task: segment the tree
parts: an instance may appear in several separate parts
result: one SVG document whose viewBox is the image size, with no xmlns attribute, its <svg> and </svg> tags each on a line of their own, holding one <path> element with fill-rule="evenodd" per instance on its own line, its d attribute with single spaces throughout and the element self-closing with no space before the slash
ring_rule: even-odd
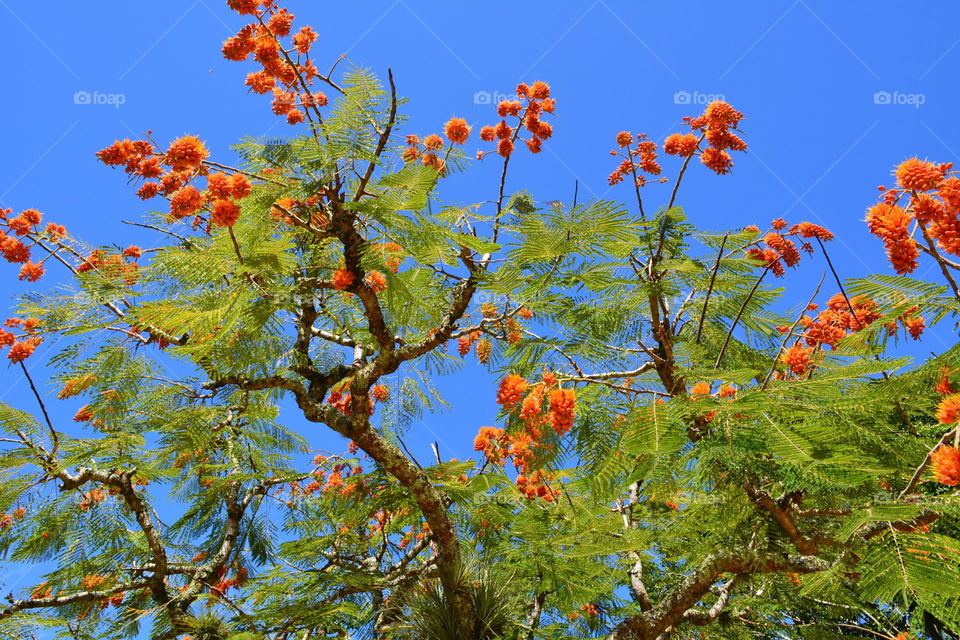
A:
<svg viewBox="0 0 960 640">
<path fill-rule="evenodd" d="M 479 133 L 456 117 L 438 134 L 400 137 L 403 120 L 392 74 L 385 86 L 366 70 L 321 74 L 310 55 L 316 34 L 270 1 L 230 0 L 229 6 L 252 22 L 223 44 L 224 56 L 258 64 L 245 83 L 300 132 L 282 140 L 241 142 L 239 168 L 212 161 L 201 138 L 118 140 L 97 155 L 132 178 L 141 198 L 170 201 L 144 223 L 167 241 L 148 256 L 137 247 L 86 247 L 34 210 L 3 212 L 0 250 L 33 283 L 54 263 L 68 271 L 69 286 L 26 296 L 0 335 L 8 359 L 30 382 L 39 410 L 0 405 L 5 482 L 0 492 L 0 548 L 13 561 L 54 564 L 43 583 L 0 608 L 0 629 L 11 638 L 47 627 L 73 638 L 131 637 L 145 624 L 156 638 L 284 639 L 356 634 L 382 638 L 553 638 L 604 636 L 613 639 L 719 637 L 940 636 L 960 630 L 960 544 L 954 488 L 960 480 L 956 346 L 920 363 L 898 355 L 898 339 L 919 339 L 927 325 L 956 322 L 960 184 L 951 167 L 911 158 L 897 168 L 897 182 L 866 215 L 897 273 L 844 281 L 828 260 L 829 230 L 804 221 L 716 233 L 694 229 L 677 203 L 684 174 L 702 167 L 726 175 L 746 144 L 740 135 L 741 112 L 715 101 L 661 144 L 627 132 L 617 135 L 612 183 L 629 182 L 637 208 L 607 201 L 544 204 L 506 187 L 510 158 L 549 143 L 555 106 L 547 83 L 523 84 Z M 428 410 L 435 377 L 456 369 L 469 354 L 498 371 L 503 428 L 480 428 L 475 445 L 480 460 L 422 466 L 405 451 L 401 427 L 412 413 Z M 494 196 L 483 207 L 435 206 L 444 176 L 467 167 L 467 146 L 474 139 L 504 169 Z M 89 435 L 74 437 L 49 417 L 48 400 L 23 363 L 54 336 L 57 399 L 88 398 L 75 417 Z M 343 436 L 343 452 L 318 452 L 285 422 L 289 411 Z M 812 292 L 776 289 L 775 277 L 823 258 L 829 268 Z M 922 253 L 938 267 L 945 285 L 910 277 Z M 669 194 L 654 212 L 643 195 L 663 181 Z M 157 504 L 179 509 L 173 523 L 158 518 Z M 660 152 L 676 165 L 676 179 L 665 179 Z M 161 370 L 149 356 L 157 351 L 172 364 Z"/>
</svg>

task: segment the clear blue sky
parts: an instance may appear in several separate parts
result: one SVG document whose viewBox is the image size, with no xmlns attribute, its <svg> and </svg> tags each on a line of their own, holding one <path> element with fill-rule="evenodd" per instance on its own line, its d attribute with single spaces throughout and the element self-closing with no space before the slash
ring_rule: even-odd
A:
<svg viewBox="0 0 960 640">
<path fill-rule="evenodd" d="M 718 177 L 697 166 L 678 201 L 697 224 L 714 230 L 765 222 L 777 217 L 823 223 L 838 235 L 832 254 L 844 278 L 888 270 L 880 243 L 867 234 L 862 215 L 895 164 L 913 154 L 941 162 L 958 160 L 956 72 L 960 59 L 960 4 L 943 0 L 907 7 L 898 2 L 773 1 L 745 3 L 594 1 L 472 2 L 399 0 L 326 3 L 290 0 L 298 24 L 311 24 L 321 35 L 314 51 L 319 67 L 341 55 L 383 74 L 392 66 L 415 133 L 433 133 L 453 114 L 477 124 L 494 122 L 493 107 L 476 103 L 478 97 L 510 92 L 518 81 L 548 80 L 558 103 L 555 134 L 538 157 L 521 154 L 508 186 L 532 191 L 539 200 L 568 200 L 578 179 L 581 197 L 629 198 L 626 185 L 607 190 L 606 177 L 615 165 L 608 153 L 616 132 L 626 129 L 660 139 L 703 107 L 695 103 L 717 93 L 744 112 L 748 154 L 737 154 L 733 175 Z M 228 146 L 244 135 L 286 134 L 290 127 L 270 112 L 267 99 L 247 94 L 242 80 L 253 65 L 224 61 L 219 44 L 244 23 L 219 0 L 81 3 L 0 1 L 0 53 L 6 62 L 0 140 L 0 207 L 36 207 L 92 244 L 112 242 L 153 245 L 156 239 L 119 222 L 137 219 L 146 207 L 124 183 L 124 175 L 96 163 L 93 153 L 113 141 L 151 129 L 160 141 L 193 132 L 207 141 L 215 158 L 232 159 Z M 445 384 L 458 410 L 433 418 L 410 434 L 418 457 L 429 459 L 428 441 L 439 439 L 444 457 L 469 457 L 476 428 L 494 421 L 493 378 L 473 367 Z M 443 197 L 470 203 L 490 198 L 496 187 L 496 168 L 492 163 L 446 181 Z M 32 406 L 16 370 L 3 370 L 0 397 L 26 408 Z M 5 301 L 22 290 L 13 266 L 0 263 L 0 296 Z M 821 272 L 819 264 L 789 275 L 801 291 L 810 291 Z M 75 104 L 76 92 L 98 93 L 119 104 Z M 666 192 L 653 186 L 646 196 L 651 204 Z M 56 409 L 60 417 L 72 416 L 74 405 Z M 939 352 L 944 346 L 932 339 L 928 348 Z"/>
</svg>

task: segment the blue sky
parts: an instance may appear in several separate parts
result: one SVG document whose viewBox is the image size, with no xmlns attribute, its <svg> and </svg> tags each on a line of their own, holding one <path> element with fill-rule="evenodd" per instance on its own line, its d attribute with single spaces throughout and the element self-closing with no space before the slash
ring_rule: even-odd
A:
<svg viewBox="0 0 960 640">
<path fill-rule="evenodd" d="M 311 24 L 321 36 L 313 52 L 320 67 L 345 52 L 351 62 L 383 74 L 392 67 L 401 94 L 409 98 L 410 132 L 433 133 L 453 114 L 480 125 L 495 122 L 493 108 L 484 99 L 511 92 L 518 81 L 549 81 L 558 104 L 555 134 L 538 157 L 520 154 L 508 187 L 529 190 L 540 200 L 569 200 L 578 179 L 581 197 L 629 199 L 628 186 L 608 187 L 605 179 L 616 163 L 608 154 L 618 130 L 645 132 L 655 139 L 678 130 L 681 117 L 698 113 L 711 95 L 720 95 L 744 112 L 748 153 L 738 155 L 732 176 L 718 177 L 698 166 L 690 175 L 678 201 L 698 225 L 714 230 L 765 222 L 777 217 L 823 223 L 838 235 L 831 255 L 844 278 L 888 270 L 880 243 L 867 233 L 862 214 L 899 160 L 916 155 L 940 162 L 957 160 L 960 132 L 956 124 L 956 69 L 960 61 L 959 4 L 945 1 L 928 2 L 913 10 L 895 2 L 843 3 L 810 0 L 725 3 L 601 0 L 581 2 L 467 2 L 396 0 L 320 4 L 303 0 L 287 3 L 300 24 Z M 120 222 L 136 219 L 146 210 L 120 174 L 97 163 L 93 153 L 113 141 L 151 129 L 160 141 L 195 132 L 207 141 L 215 159 L 232 159 L 228 146 L 244 135 L 285 135 L 289 128 L 262 97 L 247 94 L 242 80 L 252 65 L 223 60 L 219 45 L 244 23 L 219 0 L 144 2 L 53 3 L 0 1 L 0 55 L 7 61 L 2 104 L 5 125 L 0 130 L 0 207 L 36 207 L 89 242 L 154 245 L 155 238 Z M 492 377 L 473 367 L 445 384 L 457 409 L 429 420 L 411 435 L 416 455 L 429 460 L 428 442 L 439 439 L 444 457 L 469 457 L 474 432 L 494 417 Z M 464 203 L 490 199 L 495 192 L 498 167 L 492 162 L 445 181 L 443 198 Z M 0 399 L 29 407 L 20 375 L 14 369 L 0 377 Z M 805 299 L 819 278 L 823 265 L 808 266 L 788 277 Z M 5 302 L 23 289 L 13 266 L 0 263 L 0 298 Z M 645 198 L 652 204 L 665 201 L 666 187 L 651 187 Z M 77 104 L 76 93 L 85 92 L 105 104 Z M 944 345 L 932 338 L 926 348 L 941 351 Z M 917 274 L 935 277 L 924 263 Z M 56 409 L 65 418 L 77 407 Z"/>
</svg>

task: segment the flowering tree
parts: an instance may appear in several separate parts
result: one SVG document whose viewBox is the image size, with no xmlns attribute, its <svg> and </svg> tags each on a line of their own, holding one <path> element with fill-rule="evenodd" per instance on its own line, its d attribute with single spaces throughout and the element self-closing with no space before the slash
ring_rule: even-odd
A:
<svg viewBox="0 0 960 640">
<path fill-rule="evenodd" d="M 522 84 L 478 133 L 458 117 L 430 136 L 402 135 L 397 89 L 365 72 L 321 73 L 310 55 L 317 35 L 271 1 L 228 0 L 250 22 L 222 46 L 227 59 L 257 63 L 245 83 L 297 129 L 284 143 L 243 142 L 238 168 L 213 161 L 200 138 L 121 140 L 98 152 L 100 161 L 129 175 L 141 198 L 169 201 L 144 223 L 167 242 L 148 256 L 137 247 L 87 247 L 33 209 L 3 212 L 0 251 L 30 283 L 56 267 L 71 286 L 27 296 L 0 336 L 13 370 L 27 377 L 40 409 L 0 405 L 5 481 L 0 491 L 0 548 L 12 560 L 48 567 L 46 580 L 0 607 L 0 632 L 20 638 L 47 627 L 71 638 L 131 638 L 147 627 L 156 638 L 303 639 L 353 634 L 384 638 L 660 638 L 713 637 L 943 634 L 960 630 L 960 534 L 953 488 L 960 482 L 956 347 L 919 364 L 896 356 L 897 340 L 920 339 L 927 325 L 953 321 L 960 307 L 953 257 L 960 255 L 960 182 L 949 166 L 908 159 L 866 217 L 898 273 L 846 281 L 831 267 L 828 229 L 802 221 L 709 234 L 692 227 L 677 204 L 686 171 L 728 172 L 747 145 L 740 136 L 741 112 L 720 101 L 661 142 L 624 131 L 617 136 L 612 184 L 629 183 L 631 206 L 606 201 L 545 205 L 506 188 L 510 158 L 549 143 L 555 106 L 547 83 Z M 501 427 L 478 426 L 477 460 L 421 466 L 402 445 L 402 424 L 425 406 L 433 376 L 469 357 L 498 369 Z M 487 206 L 432 208 L 444 176 L 462 169 L 477 137 L 479 160 L 502 162 L 503 174 Z M 24 366 L 40 344 L 54 339 L 57 400 L 87 399 L 74 418 L 89 435 L 74 438 L 48 416 L 46 397 Z M 285 424 L 289 410 L 342 436 L 342 452 L 319 452 Z M 811 292 L 772 287 L 785 270 L 824 258 L 829 270 Z M 939 267 L 943 284 L 909 278 L 923 253 Z M 159 503 L 178 511 L 172 523 L 157 517 Z"/>
</svg>

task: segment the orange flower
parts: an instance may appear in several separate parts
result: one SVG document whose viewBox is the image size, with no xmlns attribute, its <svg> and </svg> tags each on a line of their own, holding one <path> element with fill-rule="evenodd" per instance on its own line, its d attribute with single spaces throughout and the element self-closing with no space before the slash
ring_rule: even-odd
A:
<svg viewBox="0 0 960 640">
<path fill-rule="evenodd" d="M 695 152 L 698 142 L 697 137 L 693 134 L 682 134 L 676 133 L 667 137 L 664 141 L 663 149 L 665 154 L 685 157 L 690 156 Z"/>
<path fill-rule="evenodd" d="M 240 212 L 240 207 L 234 202 L 230 200 L 221 199 L 214 201 L 212 208 L 211 222 L 222 227 L 231 227 L 237 222 Z"/>
<path fill-rule="evenodd" d="M 171 198 L 170 202 L 171 208 L 171 214 L 178 219 L 188 216 L 200 210 L 203 206 L 204 200 L 200 191 L 190 184 L 176 191 Z"/>
<path fill-rule="evenodd" d="M 299 53 L 304 54 L 308 53 L 313 42 L 317 39 L 317 35 L 310 26 L 305 26 L 300 29 L 298 33 L 293 36 L 292 40 Z"/>
<path fill-rule="evenodd" d="M 897 168 L 895 172 L 898 184 L 904 189 L 922 191 L 936 189 L 944 178 L 944 173 L 941 168 L 928 161 L 922 161 L 917 158 L 910 158 L 901 163 Z"/>
<path fill-rule="evenodd" d="M 724 175 L 729 173 L 734 163 L 730 155 L 725 151 L 716 149 L 712 147 L 707 147 L 701 154 L 701 162 L 719 175 Z"/>
<path fill-rule="evenodd" d="M 479 362 L 483 364 L 488 364 L 491 353 L 491 343 L 485 338 L 478 340 L 476 347 L 476 354 Z"/>
<path fill-rule="evenodd" d="M 443 148 L 444 144 L 442 139 L 439 135 L 435 134 L 430 134 L 423 139 L 423 143 L 426 149 L 435 151 Z"/>
<path fill-rule="evenodd" d="M 452 118 L 445 124 L 445 135 L 452 143 L 463 144 L 467 141 L 471 128 L 463 118 Z"/>
<path fill-rule="evenodd" d="M 960 394 L 945 397 L 940 401 L 937 412 L 937 419 L 942 424 L 953 424 L 960 420 Z"/>
<path fill-rule="evenodd" d="M 497 403 L 501 405 L 505 410 L 512 410 L 523 396 L 528 387 L 527 381 L 521 376 L 514 374 L 510 374 L 503 379 L 500 384 L 497 396 Z"/>
<path fill-rule="evenodd" d="M 782 362 L 788 366 L 794 374 L 801 375 L 811 368 L 810 357 L 812 349 L 796 344 L 785 351 L 781 357 Z"/>
<path fill-rule="evenodd" d="M 498 144 L 498 154 L 504 157 L 509 157 L 512 153 L 514 149 L 514 145 L 511 139 L 501 139 Z"/>
<path fill-rule="evenodd" d="M 344 268 L 334 271 L 332 281 L 333 287 L 338 290 L 346 290 L 352 285 L 355 279 L 353 273 Z"/>
<path fill-rule="evenodd" d="M 375 292 L 381 292 L 387 289 L 387 280 L 383 273 L 372 269 L 367 275 L 364 280 L 367 285 Z"/>
<path fill-rule="evenodd" d="M 943 367 L 940 373 L 940 377 L 935 387 L 936 392 L 941 395 L 947 395 L 956 393 L 956 391 L 952 385 L 949 377 L 951 372 L 948 367 Z"/>
<path fill-rule="evenodd" d="M 947 486 L 957 486 L 960 482 L 960 450 L 948 445 L 941 445 L 931 456 L 931 461 L 936 481 Z"/>
<path fill-rule="evenodd" d="M 550 421 L 555 431 L 561 436 L 572 428 L 575 415 L 575 390 L 571 388 L 569 389 L 555 389 L 550 391 L 549 396 L 549 403 Z"/>
<path fill-rule="evenodd" d="M 41 278 L 44 274 L 45 270 L 41 263 L 26 262 L 21 267 L 18 278 L 20 280 L 25 280 L 31 282 L 35 282 Z"/>
<path fill-rule="evenodd" d="M 916 243 L 909 234 L 909 227 L 912 217 L 908 212 L 897 206 L 884 203 L 879 203 L 868 210 L 866 218 L 870 232 L 877 236 L 884 242 L 889 260 L 898 274 L 910 273 L 916 269 L 919 253 Z"/>
<path fill-rule="evenodd" d="M 246 77 L 245 84 L 250 87 L 253 92 L 261 95 L 272 92 L 276 85 L 276 79 L 271 75 L 264 71 L 250 72 Z"/>
<path fill-rule="evenodd" d="M 165 155 L 165 161 L 174 171 L 191 170 L 196 168 L 210 155 L 203 143 L 195 136 L 188 135 L 175 140 L 168 149 Z"/>
<path fill-rule="evenodd" d="M 529 87 L 529 96 L 536 100 L 542 100 L 550 98 L 550 88 L 547 83 L 540 81 L 536 81 Z"/>
<path fill-rule="evenodd" d="M 263 3 L 263 0 L 228 0 L 227 3 L 230 8 L 242 15 L 251 15 L 257 13 L 261 4 Z"/>
<path fill-rule="evenodd" d="M 379 384 L 371 387 L 371 394 L 374 399 L 379 402 L 385 402 L 389 397 L 389 388 L 385 385 Z"/>
<path fill-rule="evenodd" d="M 791 233 L 795 233 L 804 238 L 819 238 L 820 240 L 827 241 L 831 240 L 834 236 L 830 231 L 821 226 L 808 222 L 802 222 L 791 227 Z"/>
<path fill-rule="evenodd" d="M 490 453 L 496 444 L 498 444 L 505 434 L 503 429 L 492 427 L 481 427 L 474 441 L 474 449 L 477 451 L 485 451 L 488 455 L 488 459 L 490 459 Z"/>
<path fill-rule="evenodd" d="M 39 338 L 30 338 L 23 341 L 17 341 L 12 344 L 7 355 L 8 359 L 14 363 L 21 363 L 32 355 L 37 347 L 41 342 Z"/>
<path fill-rule="evenodd" d="M 633 135 L 626 131 L 623 131 L 617 134 L 616 139 L 618 146 L 622 147 L 626 147 L 630 145 L 633 141 Z"/>
<path fill-rule="evenodd" d="M 700 396 L 709 395 L 711 392 L 711 385 L 705 382 L 700 381 L 694 384 L 691 388 L 690 392 L 691 396 Z"/>
<path fill-rule="evenodd" d="M 271 17 L 268 23 L 268 26 L 271 32 L 280 37 L 284 37 L 289 35 L 292 23 L 295 16 L 286 9 L 282 7 L 278 12 Z"/>
<path fill-rule="evenodd" d="M 707 107 L 704 113 L 704 117 L 710 125 L 717 126 L 722 126 L 737 127 L 743 114 L 724 101 L 717 100 L 710 103 Z"/>
<path fill-rule="evenodd" d="M 723 398 L 732 397 L 737 394 L 737 389 L 729 385 L 724 384 L 719 388 L 718 393 L 719 397 Z"/>
</svg>

